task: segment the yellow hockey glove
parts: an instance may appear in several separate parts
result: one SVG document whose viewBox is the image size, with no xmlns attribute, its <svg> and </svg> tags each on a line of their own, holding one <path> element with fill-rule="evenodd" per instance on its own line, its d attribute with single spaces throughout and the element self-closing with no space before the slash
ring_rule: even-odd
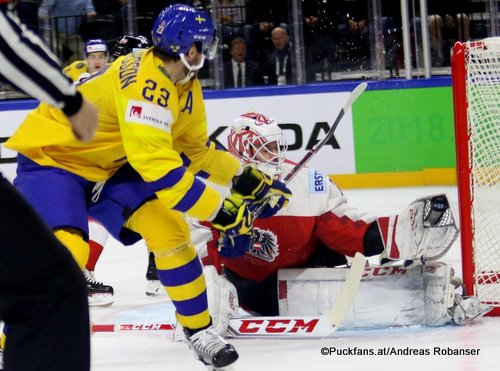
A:
<svg viewBox="0 0 500 371">
<path fill-rule="evenodd" d="M 234 195 L 230 195 L 224 200 L 222 206 L 215 217 L 210 223 L 217 229 L 224 232 L 227 236 L 234 236 L 251 233 L 253 225 L 253 217 L 247 207 L 246 203 L 240 198 Z"/>
<path fill-rule="evenodd" d="M 236 193 L 241 196 L 241 198 L 247 201 L 259 201 L 267 197 L 274 195 L 282 196 L 288 199 L 292 195 L 290 190 L 281 182 L 273 179 L 266 174 L 251 166 L 247 166 L 241 175 L 237 177 L 233 180 L 233 185 L 232 192 Z"/>
</svg>

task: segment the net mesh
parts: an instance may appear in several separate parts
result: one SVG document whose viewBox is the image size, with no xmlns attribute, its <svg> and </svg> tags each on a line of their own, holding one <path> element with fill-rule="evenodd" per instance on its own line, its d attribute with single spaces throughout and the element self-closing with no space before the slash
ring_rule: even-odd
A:
<svg viewBox="0 0 500 371">
<path fill-rule="evenodd" d="M 500 38 L 493 38 L 477 42 L 469 42 L 465 52 L 467 75 L 466 74 L 468 110 L 469 154 L 469 163 L 471 174 L 471 197 L 473 241 L 473 256 L 475 268 L 475 291 L 482 302 L 491 303 L 500 303 L 500 126 Z"/>
</svg>

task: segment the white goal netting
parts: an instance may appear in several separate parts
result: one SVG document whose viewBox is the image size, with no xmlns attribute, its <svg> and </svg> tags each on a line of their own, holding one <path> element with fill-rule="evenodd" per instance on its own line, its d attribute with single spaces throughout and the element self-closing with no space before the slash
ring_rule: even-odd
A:
<svg viewBox="0 0 500 371">
<path fill-rule="evenodd" d="M 475 290 L 481 301 L 491 303 L 500 303 L 500 38 L 491 38 L 476 42 L 467 43 L 465 50 L 467 114 L 469 141 L 468 139 L 472 214 L 471 216 L 473 237 L 472 246 L 474 269 L 475 274 L 474 278 Z"/>
</svg>

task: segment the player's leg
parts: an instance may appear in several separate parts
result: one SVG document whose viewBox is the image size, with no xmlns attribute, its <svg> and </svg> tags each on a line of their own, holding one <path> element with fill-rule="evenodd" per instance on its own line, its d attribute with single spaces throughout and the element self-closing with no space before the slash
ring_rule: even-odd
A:
<svg viewBox="0 0 500 371">
<path fill-rule="evenodd" d="M 0 317 L 7 323 L 8 333 L 5 350 L 5 370 L 23 370 L 41 369 L 46 370 L 90 370 L 90 357 L 89 318 L 85 284 L 80 270 L 68 250 L 54 237 L 49 228 L 10 184 L 2 178 L 0 182 L 0 234 L 2 241 L 0 252 L 0 274 L 2 281 L 0 288 Z"/>
<path fill-rule="evenodd" d="M 347 264 L 347 258 L 342 254 L 335 251 L 331 249 L 320 240 L 318 239 L 315 245 L 316 247 L 312 255 L 308 260 L 304 266 L 313 268 L 316 267 L 333 267 L 342 266 Z"/>
<path fill-rule="evenodd" d="M 91 273 L 107 239 L 109 234 L 125 245 L 130 245 L 142 239 L 140 235 L 123 226 L 133 211 L 149 200 L 155 198 L 156 188 L 149 183 L 145 183 L 139 175 L 129 164 L 124 164 L 104 185 L 97 194 L 93 195 L 89 211 L 90 249 L 90 255 L 87 270 Z M 113 291 L 112 287 L 96 281 L 93 275 L 89 274 L 89 282 L 94 289 L 88 290 L 93 298 L 89 298 L 91 305 L 105 305 L 107 297 L 112 300 Z M 157 276 L 154 258 L 150 253 L 146 277 L 148 283 L 146 294 L 152 296 L 165 295 L 165 291 Z M 148 287 L 150 282 L 153 287 Z"/>
<path fill-rule="evenodd" d="M 279 315 L 278 297 L 277 290 L 277 276 L 275 273 L 261 282 L 245 279 L 226 267 L 223 267 L 223 274 L 236 288 L 238 295 L 238 300 L 241 308 L 255 315 L 274 316 Z"/>
<path fill-rule="evenodd" d="M 189 227 L 182 213 L 165 208 L 156 198 L 147 202 L 134 212 L 126 222 L 125 227 L 140 234 L 144 239 L 148 247 L 154 254 L 159 277 L 161 282 L 176 308 L 176 317 L 183 328 L 189 344 L 199 359 L 206 364 L 218 367 L 224 367 L 235 362 L 238 356 L 234 347 L 223 340 L 212 326 L 208 306 L 205 281 L 200 260 L 193 245 L 190 240 Z"/>
<path fill-rule="evenodd" d="M 83 270 L 89 255 L 87 212 L 91 189 L 93 184 L 78 176 L 58 168 L 41 166 L 22 155 L 18 155 L 18 161 L 17 176 L 14 181 L 15 186 L 49 226 L 54 230 L 57 237 L 70 251 L 77 263 Z"/>
<path fill-rule="evenodd" d="M 96 220 L 89 218 L 89 245 L 90 251 L 89 258 L 83 273 L 88 286 L 89 306 L 104 306 L 111 305 L 113 302 L 114 290 L 112 286 L 103 284 L 95 278 L 94 272 L 96 264 L 99 259 L 109 235 L 104 226 Z"/>
<path fill-rule="evenodd" d="M 236 351 L 220 337 L 210 325 L 210 318 L 207 308 L 207 301 L 204 281 L 199 260 L 189 238 L 189 229 L 181 213 L 167 209 L 156 199 L 157 184 L 145 183 L 131 166 L 125 165 L 106 183 L 98 200 L 90 206 L 89 215 L 102 223 L 114 238 L 126 245 L 132 244 L 143 238 L 150 250 L 154 252 L 160 280 L 176 306 L 179 323 L 193 333 L 187 336 L 198 357 L 202 356 L 205 363 L 212 362 L 213 355 L 220 351 L 224 354 L 229 353 L 227 357 L 221 357 L 231 364 L 237 357 Z M 203 342 L 214 345 L 208 354 L 204 354 L 200 347 Z"/>
</svg>

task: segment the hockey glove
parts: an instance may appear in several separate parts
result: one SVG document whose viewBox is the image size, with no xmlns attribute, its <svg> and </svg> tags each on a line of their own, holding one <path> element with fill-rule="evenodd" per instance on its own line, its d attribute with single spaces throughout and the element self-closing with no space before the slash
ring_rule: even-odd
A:
<svg viewBox="0 0 500 371">
<path fill-rule="evenodd" d="M 250 204 L 249 208 L 252 214 L 260 207 L 262 203 L 265 203 L 265 206 L 257 217 L 260 218 L 268 218 L 273 216 L 280 210 L 288 204 L 288 197 L 274 195 L 269 198 L 262 201 Z"/>
<path fill-rule="evenodd" d="M 221 233 L 218 242 L 218 247 L 219 253 L 222 257 L 231 258 L 236 258 L 242 256 L 249 251 L 253 244 L 253 234 L 251 233 L 234 236 L 229 236 L 222 232 Z"/>
<path fill-rule="evenodd" d="M 253 217 L 248 209 L 246 203 L 241 198 L 231 195 L 225 199 L 222 206 L 215 217 L 211 222 L 213 227 L 223 232 L 229 236 L 235 236 L 243 234 L 247 234 L 251 232 L 253 224 Z"/>
<path fill-rule="evenodd" d="M 259 201 L 265 198 L 268 194 L 282 196 L 288 198 L 291 196 L 291 191 L 281 182 L 273 179 L 264 173 L 251 166 L 246 166 L 241 175 L 237 177 L 233 180 L 233 185 L 232 192 L 238 193 L 245 201 Z"/>
</svg>

